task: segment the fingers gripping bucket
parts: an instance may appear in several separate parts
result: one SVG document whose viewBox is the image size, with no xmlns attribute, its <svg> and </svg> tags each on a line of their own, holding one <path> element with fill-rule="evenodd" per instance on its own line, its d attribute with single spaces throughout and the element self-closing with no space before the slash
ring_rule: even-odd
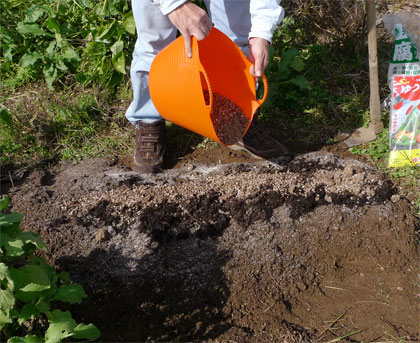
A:
<svg viewBox="0 0 420 343">
<path fill-rule="evenodd" d="M 217 136 L 210 116 L 214 103 L 214 92 L 218 93 L 226 97 L 240 108 L 249 120 L 248 124 L 243 134 L 247 131 L 255 112 L 266 99 L 268 87 L 266 78 L 263 74 L 264 90 L 264 97 L 260 100 L 256 99 L 255 79 L 249 72 L 251 64 L 246 57 L 233 41 L 219 30 L 213 28 L 204 40 L 198 41 L 192 36 L 192 58 L 187 57 L 185 50 L 185 45 L 183 37 L 179 37 L 160 52 L 155 58 L 152 64 L 149 76 L 149 88 L 152 101 L 163 118 L 185 128 L 223 144 Z M 207 90 L 209 95 L 209 100 L 206 105 L 204 93 Z"/>
</svg>

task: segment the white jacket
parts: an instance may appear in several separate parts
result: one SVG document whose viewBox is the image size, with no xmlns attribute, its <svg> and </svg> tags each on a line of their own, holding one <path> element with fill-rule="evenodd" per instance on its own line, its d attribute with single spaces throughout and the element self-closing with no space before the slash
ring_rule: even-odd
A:
<svg viewBox="0 0 420 343">
<path fill-rule="evenodd" d="M 263 38 L 270 42 L 272 41 L 272 36 L 276 26 L 280 24 L 284 17 L 284 11 L 280 4 L 281 0 L 250 0 L 251 28 L 249 35 L 249 37 L 256 37 Z M 154 3 L 158 4 L 163 14 L 167 15 L 188 0 L 150 0 Z M 223 1 L 221 0 L 212 0 L 215 1 Z"/>
</svg>

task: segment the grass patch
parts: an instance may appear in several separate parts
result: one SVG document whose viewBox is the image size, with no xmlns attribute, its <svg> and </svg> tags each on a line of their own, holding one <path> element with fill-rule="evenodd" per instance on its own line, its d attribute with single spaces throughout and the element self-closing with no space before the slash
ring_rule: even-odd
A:
<svg viewBox="0 0 420 343">
<path fill-rule="evenodd" d="M 2 134 L 0 138 L 1 157 L 0 162 L 21 165 L 33 164 L 41 160 L 53 158 L 61 160 L 71 159 L 80 160 L 87 157 L 100 156 L 111 156 L 125 154 L 134 147 L 132 125 L 127 122 L 124 116 L 125 110 L 128 105 L 127 87 L 121 88 L 117 93 L 113 93 L 93 87 L 87 88 L 76 86 L 55 91 L 51 91 L 42 83 L 34 83 L 22 88 L 15 89 L 9 88 L 3 93 L 2 102 L 4 106 L 3 111 L 7 111 L 12 125 L 2 122 Z"/>
</svg>

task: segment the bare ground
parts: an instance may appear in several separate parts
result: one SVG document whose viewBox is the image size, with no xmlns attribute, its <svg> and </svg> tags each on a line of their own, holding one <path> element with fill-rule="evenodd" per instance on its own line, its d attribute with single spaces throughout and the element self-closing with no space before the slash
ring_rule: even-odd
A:
<svg viewBox="0 0 420 343">
<path fill-rule="evenodd" d="M 13 184 L 2 184 L 2 190 L 8 190 L 13 210 L 25 213 L 24 228 L 39 233 L 52 251 L 46 257 L 60 269 L 69 271 L 74 281 L 82 284 L 89 297 L 84 303 L 70 308 L 79 321 L 94 323 L 100 328 L 103 342 L 185 341 L 241 342 L 324 342 L 348 335 L 352 341 L 417 341 L 420 337 L 420 263 L 416 222 L 410 203 L 393 183 L 385 179 L 379 171 L 360 161 L 326 152 L 305 154 L 297 157 L 287 166 L 253 160 L 223 148 L 216 148 L 210 152 L 199 149 L 182 159 L 175 167 L 155 176 L 135 175 L 122 165 L 102 159 L 87 160 L 79 164 L 66 164 L 26 172 Z"/>
</svg>

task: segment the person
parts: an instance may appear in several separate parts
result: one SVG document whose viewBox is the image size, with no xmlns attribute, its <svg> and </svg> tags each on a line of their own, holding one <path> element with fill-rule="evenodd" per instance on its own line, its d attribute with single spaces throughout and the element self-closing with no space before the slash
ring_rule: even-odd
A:
<svg viewBox="0 0 420 343">
<path fill-rule="evenodd" d="M 184 39 L 187 56 L 191 57 L 191 36 L 195 36 L 198 41 L 206 38 L 213 25 L 233 40 L 245 54 L 253 65 L 249 72 L 256 78 L 261 76 L 269 61 L 269 48 L 275 27 L 281 22 L 284 16 L 284 11 L 280 4 L 280 0 L 204 0 L 208 13 L 199 6 L 187 0 L 132 0 L 132 6 L 137 32 L 137 39 L 134 50 L 130 76 L 133 88 L 133 100 L 126 112 L 126 117 L 136 127 L 136 148 L 132 169 L 140 173 L 151 173 L 160 171 L 162 167 L 165 149 L 166 126 L 164 121 L 156 109 L 150 97 L 148 86 L 149 71 L 154 58 L 161 50 L 176 38 L 178 29 Z M 243 139 L 236 144 L 228 147 L 238 150 L 244 150 L 258 157 L 268 159 L 288 155 L 287 149 L 280 143 L 270 136 L 268 132 L 258 124 L 256 114 L 253 121 Z"/>
</svg>

